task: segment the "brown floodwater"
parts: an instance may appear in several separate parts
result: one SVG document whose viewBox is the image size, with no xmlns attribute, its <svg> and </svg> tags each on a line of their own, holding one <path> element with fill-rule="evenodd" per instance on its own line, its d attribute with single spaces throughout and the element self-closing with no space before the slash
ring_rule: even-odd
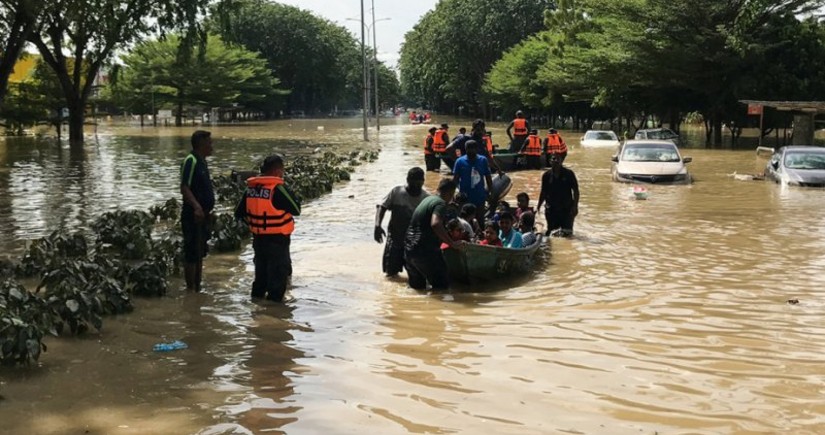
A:
<svg viewBox="0 0 825 435">
<path fill-rule="evenodd" d="M 104 318 L 104 330 L 75 338 L 47 339 L 48 349 L 34 368 L 0 368 L 0 432 L 18 434 L 459 433 L 537 434 L 542 433 L 628 434 L 703 433 L 825 433 L 825 371 L 821 362 L 825 344 L 825 273 L 825 192 L 735 180 L 727 174 L 760 172 L 765 163 L 751 151 L 687 149 L 696 182 L 690 186 L 652 186 L 648 201 L 631 200 L 631 187 L 610 180 L 610 149 L 582 149 L 575 133 L 564 133 L 572 147 L 567 163 L 579 176 L 582 197 L 575 239 L 553 239 L 531 274 L 511 282 L 439 294 L 419 293 L 381 275 L 381 247 L 371 239 L 374 205 L 416 165 L 423 165 L 421 147 L 426 128 L 398 123 L 381 127 L 379 160 L 358 167 L 350 182 L 338 185 L 333 193 L 306 204 L 292 243 L 294 267 L 292 299 L 284 305 L 252 304 L 248 298 L 253 272 L 251 244 L 236 253 L 209 256 L 206 265 L 206 294 L 184 294 L 177 278 L 168 297 L 136 300 L 133 314 Z M 0 254 L 19 255 L 27 241 L 60 228 L 82 228 L 103 211 L 121 208 L 145 208 L 178 195 L 177 176 L 192 128 L 100 128 L 98 138 L 79 150 L 29 138 L 0 140 Z M 215 153 L 210 162 L 214 174 L 251 164 L 276 149 L 293 157 L 319 148 L 345 151 L 361 146 L 358 120 L 304 120 L 214 128 Z M 540 171 L 513 172 L 513 196 L 522 190 L 537 198 Z M 189 343 L 189 350 L 154 354 L 152 344 L 175 338 Z M 439 177 L 428 173 L 427 186 L 433 190 Z"/>
</svg>

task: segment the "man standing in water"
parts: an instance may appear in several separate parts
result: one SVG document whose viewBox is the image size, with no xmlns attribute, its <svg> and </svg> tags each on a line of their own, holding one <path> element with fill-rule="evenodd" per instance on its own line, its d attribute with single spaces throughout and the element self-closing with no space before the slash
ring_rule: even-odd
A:
<svg viewBox="0 0 825 435">
<path fill-rule="evenodd" d="M 455 193 L 456 186 L 453 180 L 444 178 L 440 182 L 438 188 L 438 195 L 433 195 L 426 198 L 418 205 L 413 214 L 406 234 L 405 243 L 406 265 L 408 276 L 408 283 L 411 288 L 418 290 L 426 290 L 428 282 L 435 289 L 443 290 L 449 288 L 449 280 L 446 262 L 441 254 L 440 247 L 442 243 L 446 243 L 450 248 L 461 249 L 461 242 L 452 240 L 446 230 L 445 211 L 448 203 L 452 200 Z"/>
<path fill-rule="evenodd" d="M 253 299 L 264 298 L 278 302 L 283 301 L 287 286 L 288 279 L 292 274 L 290 247 L 291 235 L 294 230 L 294 216 L 299 216 L 301 212 L 301 205 L 295 194 L 284 185 L 284 162 L 280 155 L 271 155 L 264 160 L 261 169 L 261 175 L 247 179 L 247 189 L 243 198 L 236 208 L 234 216 L 238 219 L 245 219 L 253 235 L 255 274 L 251 295 Z"/>
<path fill-rule="evenodd" d="M 408 170 L 406 186 L 397 186 L 390 191 L 376 210 L 374 236 L 376 242 L 381 243 L 386 235 L 386 241 L 382 263 L 383 272 L 388 276 L 394 276 L 400 273 L 405 264 L 404 257 L 404 239 L 412 216 L 417 207 L 429 194 L 422 189 L 425 179 L 423 170 L 417 166 Z M 382 229 L 383 218 L 388 209 L 392 213 L 388 227 L 389 234 Z"/>
<path fill-rule="evenodd" d="M 580 194 L 577 179 L 573 171 L 563 166 L 561 156 L 553 153 L 550 157 L 550 168 L 543 175 L 537 209 L 541 209 L 542 204 L 546 202 L 545 215 L 547 222 L 547 228 L 546 235 L 550 235 L 553 230 L 560 229 L 559 235 L 568 236 L 573 234 L 574 221 L 578 213 L 578 206 Z"/>
<path fill-rule="evenodd" d="M 510 146 L 510 153 L 518 153 L 521 149 L 530 131 L 530 125 L 524 117 L 524 113 L 520 110 L 516 112 L 516 117 L 508 126 L 506 132 L 511 141 Z"/>
<path fill-rule="evenodd" d="M 487 159 L 483 156 L 478 155 L 478 149 L 479 143 L 473 140 L 470 140 L 465 143 L 466 154 L 457 160 L 454 166 L 454 183 L 459 186 L 459 191 L 467 196 L 468 202 L 475 205 L 479 222 L 483 221 L 485 210 L 485 203 L 489 197 L 492 186 L 492 178 Z"/>
<path fill-rule="evenodd" d="M 215 198 L 206 158 L 212 155 L 213 149 L 212 141 L 210 132 L 200 130 L 193 133 L 191 137 L 192 152 L 183 160 L 180 172 L 181 176 L 180 189 L 183 199 L 181 221 L 183 237 L 184 271 L 187 291 L 199 292 L 201 290 L 203 259 L 207 254 L 207 241 L 210 237 L 210 223 L 211 213 L 215 203 Z"/>
</svg>

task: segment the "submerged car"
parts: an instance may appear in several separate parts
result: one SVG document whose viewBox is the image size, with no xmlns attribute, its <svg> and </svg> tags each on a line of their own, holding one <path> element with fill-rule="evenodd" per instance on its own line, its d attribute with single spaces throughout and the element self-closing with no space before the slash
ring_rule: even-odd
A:
<svg viewBox="0 0 825 435">
<path fill-rule="evenodd" d="M 777 150 L 772 156 L 766 167 L 765 174 L 767 179 L 792 185 L 811 187 L 825 187 L 825 147 L 811 146 L 786 146 Z"/>
<path fill-rule="evenodd" d="M 615 132 L 607 130 L 588 130 L 580 141 L 581 146 L 586 147 L 619 147 L 620 142 Z"/>
<path fill-rule="evenodd" d="M 636 140 L 664 140 L 672 142 L 678 146 L 682 145 L 680 136 L 672 130 L 665 128 L 657 128 L 653 129 L 645 129 L 637 131 L 634 138 Z"/>
<path fill-rule="evenodd" d="M 618 152 L 613 158 L 612 176 L 614 181 L 623 182 L 664 184 L 687 184 L 692 182 L 692 178 L 685 165 L 693 160 L 689 157 L 682 157 L 678 149 L 674 143 L 667 141 L 633 140 L 625 143 L 620 147 Z"/>
</svg>

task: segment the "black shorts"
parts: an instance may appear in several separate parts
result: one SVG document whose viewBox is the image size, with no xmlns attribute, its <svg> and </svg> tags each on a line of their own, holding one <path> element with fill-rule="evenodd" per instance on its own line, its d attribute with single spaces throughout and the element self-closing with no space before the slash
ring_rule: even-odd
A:
<svg viewBox="0 0 825 435">
<path fill-rule="evenodd" d="M 194 217 L 182 216 L 181 222 L 183 237 L 183 246 L 184 262 L 189 263 L 195 263 L 202 260 L 207 254 L 208 250 L 208 246 L 207 242 L 210 237 L 210 231 L 208 225 L 204 222 L 196 225 Z"/>
<path fill-rule="evenodd" d="M 426 290 L 428 282 L 434 290 L 444 290 L 449 288 L 449 278 L 447 265 L 440 251 L 427 254 L 416 254 L 406 253 L 406 266 L 408 277 L 408 283 L 411 288 L 418 290 Z"/>
<path fill-rule="evenodd" d="M 572 233 L 575 219 L 571 214 L 571 209 L 568 208 L 564 209 L 549 209 L 545 208 L 545 217 L 547 221 L 547 234 L 557 229 L 569 230 Z"/>
<path fill-rule="evenodd" d="M 395 275 L 401 272 L 405 264 L 404 257 L 404 237 L 396 238 L 389 234 L 388 234 L 383 255 L 382 264 L 383 272 L 388 275 Z"/>
</svg>

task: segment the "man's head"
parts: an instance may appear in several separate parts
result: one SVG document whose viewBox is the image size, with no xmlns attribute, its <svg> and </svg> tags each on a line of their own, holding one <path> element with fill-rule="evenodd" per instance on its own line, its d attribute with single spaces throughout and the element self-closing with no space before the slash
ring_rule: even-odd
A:
<svg viewBox="0 0 825 435">
<path fill-rule="evenodd" d="M 434 135 L 437 130 L 437 128 L 435 127 L 431 127 L 429 130 L 429 134 Z"/>
<path fill-rule="evenodd" d="M 485 134 L 490 137 L 494 136 L 493 135 L 493 133 L 489 131 L 486 131 Z"/>
<path fill-rule="evenodd" d="M 456 186 L 455 182 L 450 178 L 443 178 L 439 183 L 437 190 L 440 196 L 444 201 L 448 202 L 452 201 L 455 194 Z"/>
<path fill-rule="evenodd" d="M 522 232 L 529 232 L 533 231 L 535 223 L 535 215 L 531 212 L 526 212 L 521 215 L 520 220 L 520 228 Z"/>
<path fill-rule="evenodd" d="M 424 171 L 419 167 L 412 167 L 408 172 L 406 182 L 407 180 L 407 189 L 410 194 L 414 196 L 418 196 L 421 193 L 425 179 Z"/>
<path fill-rule="evenodd" d="M 474 140 L 469 140 L 465 143 L 465 147 L 466 153 L 469 159 L 474 159 L 477 157 L 478 153 L 478 143 Z"/>
<path fill-rule="evenodd" d="M 284 164 L 283 159 L 279 154 L 274 154 L 267 157 L 261 165 L 260 170 L 261 174 L 267 176 L 272 176 L 283 177 L 284 173 Z"/>
<path fill-rule="evenodd" d="M 538 130 L 536 129 L 531 129 L 530 132 L 531 135 L 536 135 L 538 134 Z"/>
<path fill-rule="evenodd" d="M 562 165 L 562 159 L 560 155 L 554 153 L 549 156 L 549 160 L 550 166 L 553 169 L 557 169 L 561 167 Z"/>
<path fill-rule="evenodd" d="M 519 109 L 516 113 L 516 118 L 523 118 L 524 116 L 523 112 L 520 110 Z"/>
<path fill-rule="evenodd" d="M 499 225 L 501 230 L 504 234 L 508 234 L 512 228 L 514 220 L 513 214 L 508 211 L 504 212 L 500 215 L 499 221 Z"/>
<path fill-rule="evenodd" d="M 554 128 L 550 128 L 549 130 L 549 134 L 558 134 L 558 131 Z"/>
<path fill-rule="evenodd" d="M 485 122 L 481 119 L 477 119 L 472 123 L 472 128 L 473 134 L 478 135 L 482 135 L 485 133 L 486 127 Z"/>
<path fill-rule="evenodd" d="M 445 130 L 448 130 L 449 129 L 449 125 L 446 123 L 444 123 L 440 125 L 441 128 Z"/>
<path fill-rule="evenodd" d="M 530 199 L 528 194 L 525 192 L 521 192 L 516 196 L 517 202 L 519 208 L 525 209 L 529 207 L 529 203 Z"/>
<path fill-rule="evenodd" d="M 193 133 L 191 137 L 191 141 L 192 149 L 195 153 L 201 155 L 199 156 L 206 157 L 212 155 L 213 148 L 212 144 L 211 133 L 207 131 L 199 130 Z"/>
<path fill-rule="evenodd" d="M 461 135 L 465 135 L 467 130 L 465 127 L 461 127 L 459 130 L 459 132 Z"/>
</svg>

